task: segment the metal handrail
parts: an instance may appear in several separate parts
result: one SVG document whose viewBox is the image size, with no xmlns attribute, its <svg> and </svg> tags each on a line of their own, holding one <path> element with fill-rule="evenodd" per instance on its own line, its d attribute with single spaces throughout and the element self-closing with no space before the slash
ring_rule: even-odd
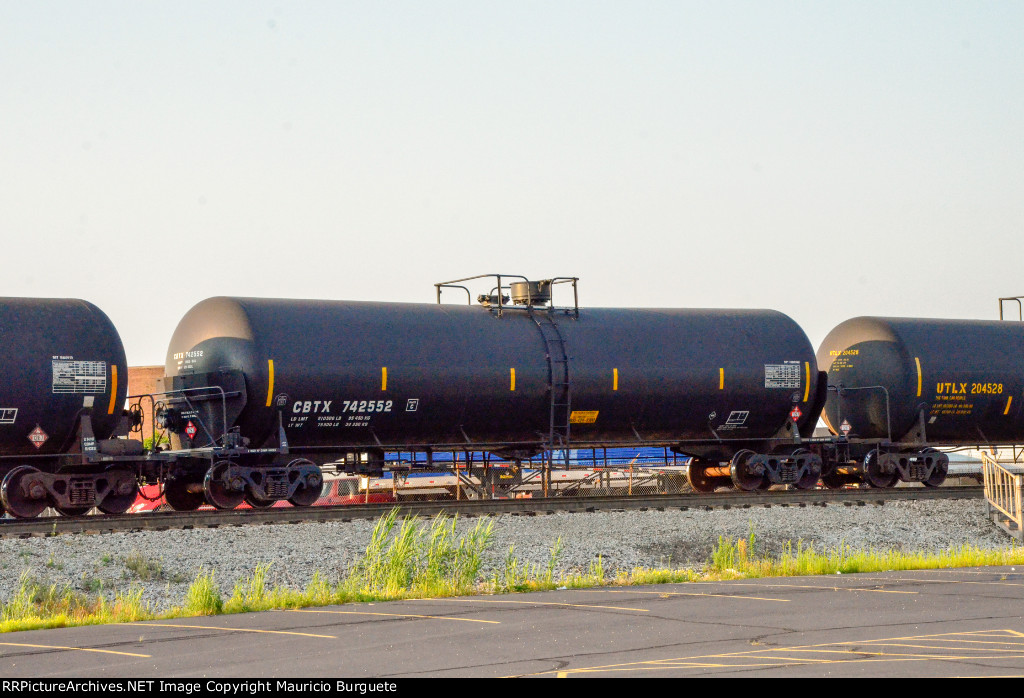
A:
<svg viewBox="0 0 1024 698">
<path fill-rule="evenodd" d="M 197 413 L 196 420 L 209 439 L 205 447 L 216 447 L 218 441 L 226 435 L 228 431 L 226 402 L 227 392 L 220 385 L 209 385 L 175 390 L 161 391 L 151 394 L 183 400 L 189 409 Z M 200 398 L 203 391 L 210 391 L 213 399 L 217 398 L 219 393 L 221 405 L 223 431 L 220 437 L 214 437 L 202 419 L 198 415 L 198 411 L 189 399 L 188 394 L 193 393 L 193 397 Z"/>
<path fill-rule="evenodd" d="M 1024 320 L 1024 304 L 1021 303 L 1024 296 L 1014 296 L 1012 297 L 1003 297 L 998 299 L 999 303 L 1000 320 L 1004 320 L 1003 307 L 1004 302 L 1013 301 L 1018 304 L 1019 314 L 1019 320 Z"/>
<path fill-rule="evenodd" d="M 472 295 L 466 286 L 459 285 L 464 282 L 487 278 L 496 278 L 496 284 L 498 304 L 498 314 L 501 315 L 504 308 L 502 293 L 502 277 L 521 279 L 529 284 L 529 278 L 520 275 L 489 273 L 443 282 L 435 283 L 437 303 L 441 305 L 441 298 L 442 288 L 456 288 L 464 290 L 467 294 L 468 304 L 472 306 Z M 527 289 L 528 299 L 533 301 L 528 288 Z"/>
<path fill-rule="evenodd" d="M 1022 492 L 1024 488 L 1024 473 L 1012 471 L 1004 467 L 989 453 L 982 451 L 982 466 L 985 497 L 992 508 L 998 511 L 1015 523 L 1018 531 L 1024 530 L 1024 511 L 1022 511 Z"/>
<path fill-rule="evenodd" d="M 460 289 L 467 293 L 467 304 L 472 305 L 473 300 L 472 293 L 462 283 L 487 278 L 496 278 L 496 284 L 492 291 L 492 295 L 496 295 L 497 303 L 497 313 L 500 317 L 509 304 L 504 301 L 503 289 L 511 289 L 511 286 L 503 283 L 503 279 L 519 279 L 527 283 L 527 309 L 533 307 L 532 293 L 529 287 L 530 279 L 523 275 L 490 273 L 477 275 L 443 282 L 435 283 L 437 304 L 441 304 L 442 289 L 447 288 Z M 574 302 L 571 312 L 578 320 L 579 316 L 578 283 L 579 277 L 555 277 L 542 280 L 549 283 L 552 287 L 558 284 L 571 283 L 573 288 Z M 550 308 L 555 308 L 553 293 Z"/>
<path fill-rule="evenodd" d="M 839 399 L 837 408 L 838 412 L 837 421 L 842 419 L 842 398 L 844 393 L 848 391 L 871 390 L 881 390 L 885 393 L 886 407 L 887 433 L 887 438 L 888 442 L 892 443 L 891 422 L 891 412 L 889 392 L 885 386 L 877 385 L 854 387 L 848 387 L 841 384 L 837 386 L 827 385 L 829 391 L 835 390 Z"/>
</svg>

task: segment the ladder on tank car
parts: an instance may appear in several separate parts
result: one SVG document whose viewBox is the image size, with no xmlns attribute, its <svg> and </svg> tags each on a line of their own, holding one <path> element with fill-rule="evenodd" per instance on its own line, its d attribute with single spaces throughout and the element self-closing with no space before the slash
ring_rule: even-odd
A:
<svg viewBox="0 0 1024 698">
<path fill-rule="evenodd" d="M 538 328 L 544 342 L 549 371 L 548 375 L 550 404 L 548 441 L 549 463 L 553 463 L 555 449 L 562 448 L 567 465 L 569 458 L 569 446 L 571 433 L 571 387 L 569 367 L 570 358 L 567 353 L 565 340 L 558 328 L 558 324 L 549 312 L 531 310 L 529 315 Z"/>
</svg>

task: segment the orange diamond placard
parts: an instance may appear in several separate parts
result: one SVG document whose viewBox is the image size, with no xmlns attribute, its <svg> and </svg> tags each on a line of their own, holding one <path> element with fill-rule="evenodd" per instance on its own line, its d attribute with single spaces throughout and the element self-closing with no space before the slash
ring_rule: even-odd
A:
<svg viewBox="0 0 1024 698">
<path fill-rule="evenodd" d="M 42 447 L 43 445 L 49 438 L 45 431 L 37 424 L 35 428 L 29 433 L 28 438 L 37 449 Z"/>
</svg>

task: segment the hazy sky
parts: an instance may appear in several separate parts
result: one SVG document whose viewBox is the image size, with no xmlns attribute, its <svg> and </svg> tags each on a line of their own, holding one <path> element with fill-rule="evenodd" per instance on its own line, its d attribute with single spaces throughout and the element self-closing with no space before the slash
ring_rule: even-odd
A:
<svg viewBox="0 0 1024 698">
<path fill-rule="evenodd" d="M 579 276 L 582 305 L 654 307 L 766 307 L 784 311 L 804 327 L 815 348 L 834 325 L 855 315 L 996 318 L 996 297 L 1024 292 L 1024 2 L 581 1 L 353 2 L 130 2 L 0 0 L 0 296 L 84 297 L 104 310 L 119 328 L 132 364 L 161 363 L 176 322 L 195 303 L 214 294 L 434 302 L 433 282 L 485 272 Z"/>
</svg>

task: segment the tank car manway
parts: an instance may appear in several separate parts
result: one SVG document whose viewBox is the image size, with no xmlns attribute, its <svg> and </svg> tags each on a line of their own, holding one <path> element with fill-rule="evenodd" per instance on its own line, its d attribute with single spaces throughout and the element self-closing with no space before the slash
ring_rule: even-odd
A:
<svg viewBox="0 0 1024 698">
<path fill-rule="evenodd" d="M 321 506 L 230 511 L 160 512 L 127 516 L 100 516 L 58 517 L 29 520 L 0 519 L 0 537 L 23 537 L 83 533 L 93 534 L 148 530 L 161 530 L 377 519 L 397 508 L 401 516 L 429 517 L 440 513 L 470 517 L 506 514 L 530 516 L 560 512 L 594 513 L 629 510 L 636 511 L 682 509 L 747 508 L 757 506 L 824 506 L 831 504 L 858 506 L 895 501 L 943 499 L 974 499 L 984 497 L 983 487 L 963 487 L 823 490 L 802 491 L 730 492 L 706 494 L 663 495 L 650 497 L 624 496 L 566 497 L 538 499 L 478 500 L 448 504 L 436 502 L 413 502 L 400 504 L 366 504 L 355 506 Z"/>
</svg>

